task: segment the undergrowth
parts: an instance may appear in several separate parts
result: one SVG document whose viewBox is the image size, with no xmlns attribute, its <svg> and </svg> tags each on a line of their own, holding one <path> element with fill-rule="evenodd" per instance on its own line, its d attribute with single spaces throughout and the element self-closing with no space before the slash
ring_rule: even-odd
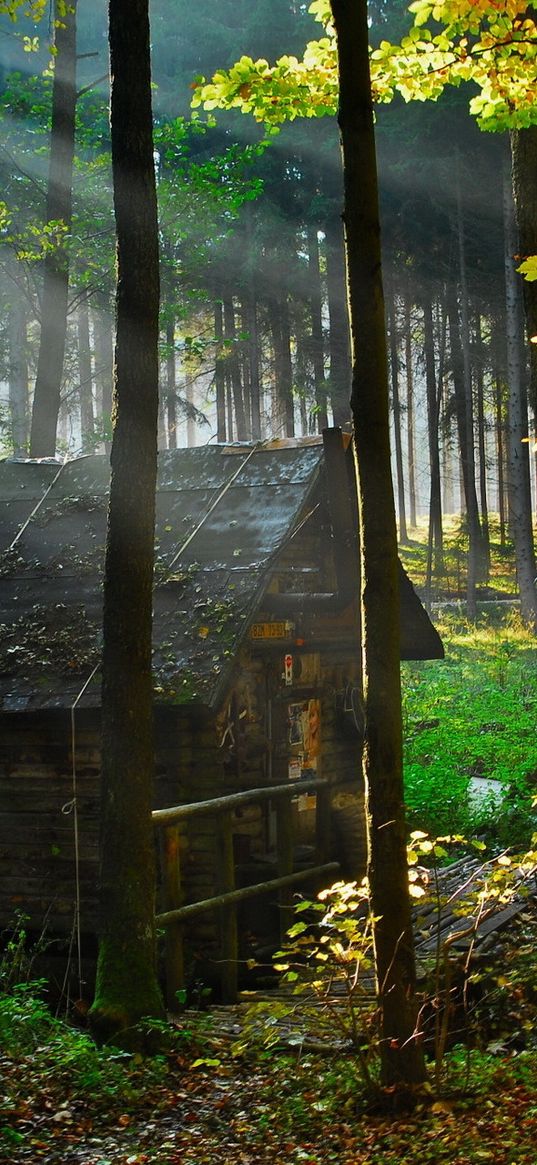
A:
<svg viewBox="0 0 537 1165">
<path fill-rule="evenodd" d="M 402 664 L 403 724 L 405 750 L 405 797 L 409 827 L 423 829 L 435 835 L 449 832 L 482 837 L 490 846 L 524 848 L 528 845 L 536 825 L 531 800 L 537 790 L 537 658 L 534 639 L 515 614 L 500 621 L 482 614 L 474 627 L 459 616 L 445 614 L 435 620 L 445 645 L 446 659 Z"/>
</svg>

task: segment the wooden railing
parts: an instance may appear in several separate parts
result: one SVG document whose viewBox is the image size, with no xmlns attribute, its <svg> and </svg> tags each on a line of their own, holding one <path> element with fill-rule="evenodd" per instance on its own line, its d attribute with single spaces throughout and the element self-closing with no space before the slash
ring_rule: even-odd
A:
<svg viewBox="0 0 537 1165">
<path fill-rule="evenodd" d="M 328 861 L 330 838 L 330 799 L 334 786 L 321 779 L 314 778 L 300 782 L 255 789 L 166 809 L 155 810 L 152 815 L 154 825 L 163 830 L 161 851 L 163 868 L 162 877 L 165 910 L 156 917 L 157 926 L 166 928 L 166 996 L 170 1009 L 177 1005 L 177 992 L 184 987 L 183 929 L 186 922 L 206 912 L 218 911 L 220 925 L 221 994 L 223 1002 L 233 1002 L 237 996 L 238 955 L 237 906 L 242 901 L 272 891 L 277 891 L 280 910 L 280 930 L 282 938 L 289 925 L 292 911 L 292 888 L 314 878 L 321 879 L 337 873 L 340 864 Z M 236 807 L 253 802 L 262 803 L 270 800 L 276 803 L 276 878 L 237 888 L 235 878 L 235 862 L 233 848 L 233 812 Z M 180 825 L 189 819 L 213 813 L 217 818 L 215 843 L 218 893 L 214 897 L 183 905 L 181 887 L 180 842 Z M 298 871 L 293 870 L 294 848 L 293 824 L 289 801 L 294 797 L 308 792 L 316 792 L 316 853 L 314 866 Z"/>
</svg>

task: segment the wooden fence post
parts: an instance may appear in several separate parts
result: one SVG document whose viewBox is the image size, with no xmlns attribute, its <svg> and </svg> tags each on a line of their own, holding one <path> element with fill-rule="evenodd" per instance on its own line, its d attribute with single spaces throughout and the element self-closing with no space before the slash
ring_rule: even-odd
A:
<svg viewBox="0 0 537 1165">
<path fill-rule="evenodd" d="M 163 888 L 166 911 L 181 907 L 180 835 L 179 827 L 175 825 L 164 827 L 162 844 L 163 856 Z M 172 923 L 166 927 L 165 954 L 166 976 L 166 1004 L 170 1011 L 176 1010 L 178 1002 L 177 994 L 184 986 L 183 925 L 179 923 Z"/>
<path fill-rule="evenodd" d="M 294 862 L 294 837 L 291 799 L 287 796 L 278 798 L 276 804 L 277 830 L 277 865 L 278 875 L 282 877 L 292 873 Z M 293 891 L 292 887 L 283 887 L 278 893 L 279 909 L 280 942 L 284 941 L 286 933 L 292 923 L 292 903 Z"/>
<path fill-rule="evenodd" d="M 329 862 L 331 837 L 331 790 L 329 785 L 318 789 L 316 793 L 316 817 L 315 821 L 316 831 L 316 860 L 319 865 Z"/>
<path fill-rule="evenodd" d="M 222 1003 L 236 1002 L 238 982 L 238 946 L 237 905 L 231 904 L 220 908 L 221 950 L 221 983 Z M 217 830 L 218 844 L 218 893 L 224 893 L 235 889 L 235 870 L 232 829 L 232 811 L 223 811 L 219 817 Z"/>
</svg>

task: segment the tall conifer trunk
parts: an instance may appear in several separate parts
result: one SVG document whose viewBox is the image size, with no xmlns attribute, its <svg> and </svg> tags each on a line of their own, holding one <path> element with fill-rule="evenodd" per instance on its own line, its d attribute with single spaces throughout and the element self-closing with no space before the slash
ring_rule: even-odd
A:
<svg viewBox="0 0 537 1165">
<path fill-rule="evenodd" d="M 324 363 L 324 343 L 322 321 L 322 296 L 319 251 L 318 232 L 316 226 L 310 226 L 307 231 L 308 263 L 310 278 L 311 342 L 312 358 L 315 392 L 317 430 L 321 432 L 328 426 L 327 405 L 327 396 Z"/>
<path fill-rule="evenodd" d="M 414 387 L 412 341 L 412 322 L 411 301 L 407 295 L 405 306 L 405 361 L 406 383 L 407 434 L 408 478 L 410 526 L 415 529 L 417 522 L 416 460 L 415 449 L 414 409 Z"/>
<path fill-rule="evenodd" d="M 101 916 L 96 996 L 90 1015 L 92 1028 L 100 1038 L 109 1039 L 144 1017 L 163 1014 L 155 970 L 155 859 L 151 816 L 154 761 L 151 659 L 155 497 L 157 458 L 159 272 L 157 218 L 152 132 L 148 0 L 109 0 L 109 29 L 111 72 L 111 135 L 117 246 L 116 334 L 112 465 L 105 564 L 102 682 L 102 771 L 100 897 Z"/>
<path fill-rule="evenodd" d="M 405 494 L 403 464 L 401 411 L 399 383 L 399 358 L 397 324 L 397 306 L 395 294 L 392 287 L 388 311 L 391 376 L 396 469 L 399 524 L 399 540 L 402 545 L 408 544 L 408 534 L 406 520 Z"/>
<path fill-rule="evenodd" d="M 55 456 L 56 440 L 66 336 L 69 272 L 68 249 L 61 244 L 46 254 L 43 265 L 43 283 L 41 301 L 41 328 L 30 437 L 30 453 L 32 457 Z M 55 0 L 54 9 L 56 51 L 53 82 L 49 172 L 47 194 L 46 223 L 60 221 L 70 232 L 72 219 L 72 182 L 75 136 L 76 88 L 76 0 L 70 0 L 64 13 L 59 3 Z"/>
<path fill-rule="evenodd" d="M 82 448 L 86 450 L 92 450 L 95 431 L 95 423 L 92 386 L 93 378 L 90 339 L 90 332 L 88 300 L 84 298 L 79 302 L 77 323 L 78 341 L 80 415 Z"/>
<path fill-rule="evenodd" d="M 364 761 L 367 803 L 369 885 L 374 922 L 374 945 L 381 1020 L 382 1073 L 385 1084 L 420 1083 L 425 1075 L 423 1052 L 416 1037 L 415 968 L 407 867 L 402 772 L 402 735 L 399 648 L 399 605 L 396 526 L 390 464 L 388 379 L 382 282 L 378 198 L 373 115 L 369 69 L 367 0 L 330 0 L 337 36 L 339 67 L 339 123 L 343 153 L 345 205 L 344 214 L 353 367 L 351 404 L 357 465 L 360 538 L 362 562 L 362 604 L 366 726 Z"/>
<path fill-rule="evenodd" d="M 214 380 L 216 400 L 217 442 L 225 442 L 227 437 L 226 414 L 226 384 L 225 361 L 222 356 L 223 334 L 223 308 L 222 301 L 219 297 L 219 289 L 216 287 L 214 303 L 214 322 L 216 347 Z"/>
<path fill-rule="evenodd" d="M 325 228 L 326 279 L 329 321 L 329 365 L 330 395 L 334 424 L 338 426 L 348 425 L 350 418 L 350 405 L 349 396 L 350 374 L 349 331 L 347 308 L 344 291 L 345 279 L 342 224 L 339 217 L 332 213 L 328 217 Z"/>
<path fill-rule="evenodd" d="M 27 453 L 28 425 L 28 355 L 27 322 L 24 303 L 18 286 L 14 280 L 10 291 L 11 299 L 8 318 L 8 365 L 9 411 L 13 453 L 17 457 L 25 457 Z"/>
<path fill-rule="evenodd" d="M 433 570 L 437 577 L 443 572 L 443 540 L 439 436 L 439 428 L 441 393 L 441 383 L 437 384 L 435 353 L 435 341 L 431 297 L 428 293 L 423 301 L 424 343 L 426 382 L 430 478 L 429 531 L 427 569 L 427 590 L 430 595 Z"/>
<path fill-rule="evenodd" d="M 506 298 L 507 371 L 508 389 L 507 416 L 508 493 L 510 525 L 514 541 L 517 579 L 520 596 L 522 617 L 527 624 L 537 630 L 536 563 L 534 545 L 528 447 L 528 416 L 525 357 L 523 339 L 522 281 L 516 272 L 517 241 L 510 178 L 506 168 L 504 179 L 505 276 Z"/>
<path fill-rule="evenodd" d="M 513 131 L 511 135 L 512 178 L 519 243 L 519 252 L 523 258 L 537 254 L 537 124 L 524 129 Z M 528 338 L 537 336 L 537 282 L 524 280 L 523 285 L 527 333 Z M 535 417 L 537 414 L 537 345 L 534 341 L 529 347 L 530 375 L 529 400 Z"/>
</svg>

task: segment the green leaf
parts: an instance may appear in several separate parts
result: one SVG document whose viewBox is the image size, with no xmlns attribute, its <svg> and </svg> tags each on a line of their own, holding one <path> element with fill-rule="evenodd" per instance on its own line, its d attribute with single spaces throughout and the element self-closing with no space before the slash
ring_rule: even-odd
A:
<svg viewBox="0 0 537 1165">
<path fill-rule="evenodd" d="M 517 271 L 524 276 L 525 279 L 529 282 L 537 281 L 537 255 L 533 256 L 530 256 L 526 259 L 517 267 Z"/>
</svg>

